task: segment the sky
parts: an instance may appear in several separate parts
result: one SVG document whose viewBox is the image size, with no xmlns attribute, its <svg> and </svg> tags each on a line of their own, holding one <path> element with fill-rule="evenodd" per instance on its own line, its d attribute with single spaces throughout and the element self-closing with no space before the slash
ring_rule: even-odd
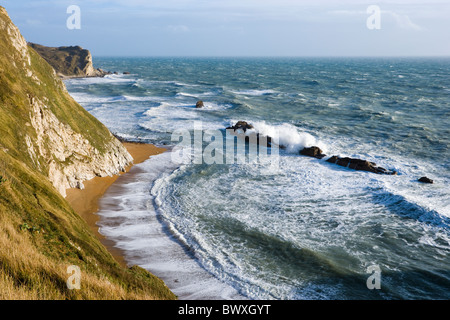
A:
<svg viewBox="0 0 450 320">
<path fill-rule="evenodd" d="M 0 0 L 0 5 L 5 7 L 14 23 L 18 26 L 26 40 L 49 46 L 78 45 L 91 51 L 93 56 L 310 56 L 450 56 L 450 0 L 404 0 L 388 1 L 342 0 L 190 0 Z M 80 29 L 68 28 L 67 21 L 74 22 L 72 12 L 66 13 L 71 4 L 80 8 Z M 379 15 L 367 9 L 373 5 L 377 6 Z"/>
</svg>

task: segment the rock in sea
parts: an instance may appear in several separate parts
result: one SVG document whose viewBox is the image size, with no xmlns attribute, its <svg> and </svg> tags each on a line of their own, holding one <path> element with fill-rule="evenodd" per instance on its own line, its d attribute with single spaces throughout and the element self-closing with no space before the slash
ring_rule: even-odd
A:
<svg viewBox="0 0 450 320">
<path fill-rule="evenodd" d="M 341 166 L 350 168 L 351 169 L 371 172 L 379 174 L 384 174 L 395 175 L 398 173 L 395 171 L 388 170 L 382 167 L 377 166 L 376 163 L 370 162 L 366 160 L 344 157 L 342 158 L 337 156 L 333 156 L 326 160 L 327 162 L 334 163 Z"/>
<path fill-rule="evenodd" d="M 225 129 L 233 129 L 235 131 L 240 129 L 244 131 L 242 132 L 246 132 L 248 128 L 249 129 L 253 129 L 254 128 L 253 125 L 250 124 L 245 121 L 239 121 L 233 126 L 228 127 Z"/>
<path fill-rule="evenodd" d="M 424 183 L 428 183 L 433 184 L 434 181 L 433 180 L 429 178 L 424 176 L 424 177 L 419 178 L 418 181 Z"/>
<path fill-rule="evenodd" d="M 253 125 L 250 124 L 245 121 L 239 121 L 234 125 L 226 128 L 234 131 L 231 134 L 239 137 L 245 140 L 246 143 L 253 143 L 258 145 L 262 145 L 268 147 L 272 147 L 272 138 L 269 136 L 261 135 L 260 133 L 254 132 L 246 133 L 246 131 L 250 129 L 254 129 Z"/>
<path fill-rule="evenodd" d="M 320 159 L 321 159 L 326 156 L 319 147 L 313 146 L 311 147 L 306 147 L 299 152 L 300 154 L 301 155 L 313 157 Z"/>
</svg>

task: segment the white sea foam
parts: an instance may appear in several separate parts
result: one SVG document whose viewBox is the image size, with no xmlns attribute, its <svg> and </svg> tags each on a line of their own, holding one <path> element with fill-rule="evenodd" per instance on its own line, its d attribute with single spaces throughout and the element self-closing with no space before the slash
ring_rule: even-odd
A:
<svg viewBox="0 0 450 320">
<path fill-rule="evenodd" d="M 259 96 L 273 94 L 277 93 L 277 91 L 269 89 L 259 90 L 256 89 L 252 90 L 245 90 L 235 91 L 231 91 L 232 93 L 240 95 Z"/>
<path fill-rule="evenodd" d="M 120 102 L 145 102 L 147 101 L 150 102 L 152 101 L 157 102 L 164 98 L 153 96 L 134 96 L 126 95 L 112 96 L 104 97 L 91 94 L 84 93 L 78 92 L 72 92 L 71 95 L 78 103 L 82 104 L 102 104 Z"/>
<path fill-rule="evenodd" d="M 271 176 L 261 175 L 261 167 L 250 165 L 229 167 L 220 174 L 209 175 L 206 168 L 195 175 L 195 170 L 189 169 L 188 179 L 177 178 L 186 175 L 182 169 L 153 187 L 152 193 L 158 197 L 162 213 L 169 223 L 173 225 L 172 230 L 188 245 L 192 247 L 202 265 L 219 279 L 236 285 L 250 298 L 269 299 L 275 297 L 283 299 L 316 298 L 329 298 L 339 294 L 339 287 L 323 286 L 318 294 L 315 284 L 301 282 L 310 277 L 308 273 L 297 275 L 299 283 L 270 280 L 274 275 L 270 270 L 260 269 L 251 262 L 252 250 L 235 239 L 228 239 L 227 233 L 215 228 L 210 230 L 205 221 L 228 221 L 227 226 L 242 225 L 242 232 L 250 231 L 291 244 L 295 247 L 309 250 L 320 259 L 334 261 L 344 258 L 348 261 L 359 261 L 354 267 L 364 275 L 365 269 L 360 266 L 370 265 L 371 261 L 384 261 L 386 252 L 374 249 L 374 243 L 378 243 L 379 233 L 365 234 L 363 240 L 360 233 L 367 227 L 377 229 L 378 224 L 388 220 L 389 224 L 380 228 L 380 232 L 394 233 L 403 230 L 423 228 L 426 235 L 421 242 L 446 250 L 450 247 L 449 236 L 428 227 L 429 216 L 434 214 L 426 210 L 436 210 L 444 214 L 442 204 L 428 208 L 417 195 L 402 194 L 401 188 L 408 189 L 411 177 L 405 175 L 401 176 L 379 175 L 367 172 L 359 172 L 307 157 L 279 156 L 281 170 Z M 400 208 L 413 209 L 417 206 L 424 207 L 423 216 L 418 217 L 413 214 L 406 221 L 396 214 Z M 173 190 L 177 190 L 176 207 L 167 197 Z M 390 259 L 404 259 L 400 254 L 397 258 L 394 253 L 389 253 Z M 305 287 L 305 291 L 299 292 L 294 291 L 296 285 Z M 382 268 L 391 269 L 394 265 L 388 264 Z M 424 186 L 420 192 L 429 193 Z M 430 225 L 439 227 L 439 223 Z M 392 215 L 387 220 L 386 215 Z"/>
<path fill-rule="evenodd" d="M 208 120 L 204 114 L 204 110 L 218 110 L 227 108 L 229 106 L 214 104 L 215 103 L 204 102 L 205 107 L 196 109 L 194 105 L 188 103 L 176 102 L 171 101 L 169 102 L 162 102 L 159 106 L 148 109 L 145 113 L 145 117 L 139 122 L 140 126 L 149 130 L 164 133 L 170 133 L 176 130 L 193 130 L 195 121 L 202 122 L 204 129 L 221 129 L 224 127 L 222 122 Z"/>
<path fill-rule="evenodd" d="M 133 167 L 129 174 L 121 176 L 100 201 L 100 209 L 97 214 L 101 217 L 99 224 L 101 233 L 115 242 L 115 246 L 125 251 L 126 262 L 130 265 L 138 265 L 148 270 L 164 280 L 171 290 L 181 299 L 244 299 L 235 289 L 213 277 L 202 268 L 198 264 L 185 250 L 179 241 L 160 222 L 152 203 L 152 199 L 149 194 L 151 186 L 159 177 L 163 178 L 177 167 L 170 161 L 171 157 L 170 152 L 165 152 Z"/>
<path fill-rule="evenodd" d="M 122 136 L 133 138 L 132 127 L 138 125 L 149 130 L 137 129 L 137 133 L 160 136 L 178 129 L 193 130 L 195 121 L 202 121 L 204 129 L 220 129 L 244 119 L 255 126 L 254 131 L 273 137 L 287 148 L 278 157 L 277 170 L 254 164 L 218 166 L 184 166 L 172 172 L 175 167 L 167 166 L 169 153 L 154 157 L 150 161 L 135 167 L 138 172 L 131 181 L 114 185 L 103 200 L 101 231 L 125 250 L 128 262 L 142 266 L 162 277 L 173 291 L 182 298 L 194 299 L 222 297 L 232 298 L 237 294 L 233 287 L 251 298 L 313 299 L 346 298 L 351 289 L 334 282 L 335 274 L 321 273 L 330 268 L 367 278 L 365 266 L 379 262 L 383 270 L 391 270 L 393 276 L 404 271 L 402 264 L 408 263 L 407 268 L 420 270 L 425 264 L 448 260 L 449 240 L 450 197 L 448 169 L 436 161 L 409 158 L 396 148 L 386 148 L 383 142 L 353 134 L 346 135 L 339 133 L 339 124 L 321 132 L 308 131 L 288 123 L 272 123 L 251 119 L 252 115 L 265 116 L 272 106 L 262 106 L 252 102 L 260 96 L 279 97 L 275 90 L 233 90 L 247 108 L 236 108 L 239 114 L 227 111 L 229 105 L 218 103 L 210 93 L 199 88 L 173 88 L 195 86 L 175 81 L 138 81 L 134 83 L 142 88 L 154 87 L 171 88 L 170 96 L 149 98 L 160 105 L 140 103 L 132 104 L 122 102 L 142 101 L 148 97 L 135 97 L 129 94 L 112 97 L 78 96 L 85 104 L 102 103 L 89 109 L 114 131 L 125 132 Z M 380 166 L 400 172 L 398 176 L 380 175 L 348 169 L 313 158 L 299 156 L 297 151 L 313 145 L 321 148 L 326 154 L 360 158 L 375 162 Z M 304 91 L 307 96 L 325 109 L 341 109 L 348 105 L 346 98 Z M 363 112 L 381 120 L 391 116 L 385 111 L 371 108 Z M 113 88 L 125 78 L 120 76 L 94 80 L 110 82 Z M 436 182 L 432 185 L 419 184 L 417 178 L 426 174 Z M 196 109 L 191 101 L 204 97 L 204 109 Z M 387 277 L 383 285 L 397 294 L 400 289 L 390 288 Z M 406 259 L 405 252 L 421 259 Z M 422 258 L 431 251 L 435 259 Z M 77 82 L 74 87 L 82 86 L 82 80 L 68 80 Z M 391 110 L 398 118 L 403 111 Z M 274 248 L 273 256 L 266 255 L 266 251 Z M 280 255 L 284 263 L 279 263 L 279 251 L 287 255 Z M 308 268 L 308 263 L 316 264 L 317 268 Z M 428 103 L 424 97 L 415 101 Z M 296 101 L 306 96 L 298 94 Z M 118 179 L 128 179 L 126 174 Z M 289 261 L 298 254 L 300 258 Z M 374 93 L 384 97 L 386 93 Z M 157 205 L 156 213 L 152 201 Z"/>
<path fill-rule="evenodd" d="M 138 82 L 142 85 L 146 86 L 161 85 L 173 85 L 179 87 L 196 87 L 200 86 L 196 84 L 185 83 L 180 81 L 168 80 L 141 80 Z"/>
<path fill-rule="evenodd" d="M 171 192 L 175 176 L 184 174 L 182 170 L 153 188 L 152 193 L 158 196 L 162 212 L 179 236 L 193 249 L 202 266 L 222 280 L 239 286 L 240 290 L 251 298 L 264 299 L 280 298 L 285 299 L 311 298 L 310 294 L 314 294 L 314 285 L 307 285 L 310 289 L 303 293 L 293 292 L 292 284 L 278 281 L 276 286 L 269 280 L 275 276 L 269 270 L 259 269 L 251 261 L 252 250 L 242 243 L 226 238 L 222 238 L 220 229 L 214 229 L 212 235 L 202 221 L 206 216 L 215 221 L 235 221 L 242 225 L 243 231 L 248 230 L 278 239 L 326 256 L 329 246 L 345 246 L 348 236 L 359 225 L 347 223 L 353 219 L 354 212 L 366 213 L 360 219 L 368 216 L 373 205 L 368 202 L 364 186 L 373 185 L 373 181 L 367 180 L 367 175 L 354 176 L 351 171 L 323 165 L 321 161 L 305 157 L 280 157 L 282 171 L 266 179 L 260 179 L 260 168 L 253 166 L 232 166 L 223 174 L 212 177 L 206 175 L 197 182 L 191 181 L 185 185 L 196 191 L 187 197 L 183 196 L 179 200 L 182 207 L 178 208 L 171 207 L 172 203 L 167 203 L 167 193 Z M 332 229 L 334 237 L 330 237 L 328 226 L 333 218 L 341 230 Z M 270 202 L 280 203 L 279 209 L 263 210 Z M 330 297 L 335 288 L 330 287 L 323 290 L 324 296 Z M 308 207 L 317 201 L 320 207 L 312 206 L 310 210 L 314 210 L 314 214 L 306 214 Z M 184 185 L 177 185 L 177 189 L 184 195 Z M 258 180 L 258 188 L 248 181 Z M 298 286 L 307 286 L 306 282 L 299 281 Z M 293 212 L 289 213 L 289 207 Z"/>
<path fill-rule="evenodd" d="M 176 94 L 177 96 L 188 97 L 198 98 L 203 97 L 211 96 L 215 95 L 215 93 L 210 91 L 209 92 L 195 93 L 190 93 L 180 92 Z"/>
<path fill-rule="evenodd" d="M 175 95 L 179 96 L 188 97 L 192 97 L 196 98 L 200 95 L 198 94 L 194 94 L 188 93 L 180 92 Z"/>
<path fill-rule="evenodd" d="M 405 199 L 405 200 L 422 208 L 426 211 L 434 212 L 440 216 L 450 218 L 450 190 L 445 191 L 445 187 L 450 181 L 446 178 L 438 175 L 436 176 L 431 172 L 436 171 L 436 168 L 430 168 L 425 164 L 415 163 L 416 169 L 409 166 L 403 167 L 402 169 L 404 173 L 403 176 L 384 184 L 385 189 L 392 194 L 400 196 Z M 422 184 L 417 181 L 418 178 L 423 175 L 423 172 L 428 172 L 427 176 L 435 181 L 434 185 Z"/>
<path fill-rule="evenodd" d="M 444 187 L 450 183 L 449 177 L 441 173 L 446 171 L 443 166 L 439 166 L 420 159 L 406 159 L 394 149 L 386 154 L 386 150 L 382 150 L 376 145 L 362 141 L 354 137 L 352 138 L 342 138 L 338 140 L 330 138 L 324 141 L 333 154 L 363 159 L 374 162 L 378 165 L 387 169 L 396 171 L 399 175 L 392 179 L 391 176 L 381 175 L 377 175 L 376 179 L 383 182 L 383 189 L 389 194 L 403 198 L 407 202 L 417 205 L 427 211 L 433 211 L 444 217 L 450 217 L 450 189 Z M 434 184 L 430 185 L 418 183 L 417 179 L 425 175 L 434 180 Z"/>
<path fill-rule="evenodd" d="M 209 101 L 203 101 L 204 103 L 204 107 L 199 109 L 198 111 L 207 110 L 225 110 L 230 108 L 233 106 L 230 104 L 221 104 Z"/>
<path fill-rule="evenodd" d="M 98 77 L 78 78 L 68 79 L 64 81 L 66 82 L 75 85 L 101 84 L 112 84 L 116 83 L 120 84 L 127 83 L 135 83 L 137 80 L 134 78 L 127 77 L 123 75 L 118 75 L 110 74 L 112 75 L 107 75 L 103 77 Z"/>
<path fill-rule="evenodd" d="M 289 123 L 275 124 L 268 124 L 267 122 L 258 120 L 254 121 L 247 121 L 255 127 L 251 130 L 247 130 L 247 133 L 256 132 L 262 135 L 271 137 L 281 146 L 285 147 L 288 153 L 297 154 L 305 147 L 317 146 L 325 152 L 327 151 L 327 146 L 322 142 L 317 140 L 312 134 L 302 131 L 297 127 Z M 236 123 L 236 120 L 231 120 L 230 124 Z"/>
</svg>

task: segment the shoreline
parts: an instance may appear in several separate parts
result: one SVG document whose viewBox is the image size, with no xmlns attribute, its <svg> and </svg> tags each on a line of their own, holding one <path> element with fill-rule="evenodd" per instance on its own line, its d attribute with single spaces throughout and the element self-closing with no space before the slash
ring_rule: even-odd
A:
<svg viewBox="0 0 450 320">
<path fill-rule="evenodd" d="M 125 171 L 113 176 L 101 177 L 94 177 L 93 179 L 83 182 L 85 188 L 81 189 L 73 188 L 67 189 L 67 194 L 66 199 L 77 214 L 86 221 L 89 227 L 118 263 L 126 268 L 127 265 L 122 250 L 114 246 L 114 241 L 108 239 L 99 232 L 99 227 L 96 223 L 101 219 L 96 213 L 100 210 L 99 202 L 107 190 L 123 175 L 129 172 L 134 166 L 143 162 L 153 156 L 167 151 L 167 149 L 150 144 L 134 142 L 122 142 L 124 146 L 134 159 L 133 163 L 127 167 Z"/>
<path fill-rule="evenodd" d="M 172 156 L 170 146 L 168 151 L 153 157 L 132 169 L 130 173 L 119 178 L 104 194 L 99 201 L 100 210 L 96 213 L 100 217 L 99 226 L 102 233 L 113 242 L 115 247 L 122 251 L 128 264 L 140 266 L 161 279 L 180 300 L 248 300 L 233 285 L 222 280 L 205 268 L 195 255 L 193 249 L 176 235 L 168 224 L 162 222 L 161 214 L 155 205 L 155 197 L 150 187 L 177 169 L 179 165 L 171 161 Z"/>
</svg>

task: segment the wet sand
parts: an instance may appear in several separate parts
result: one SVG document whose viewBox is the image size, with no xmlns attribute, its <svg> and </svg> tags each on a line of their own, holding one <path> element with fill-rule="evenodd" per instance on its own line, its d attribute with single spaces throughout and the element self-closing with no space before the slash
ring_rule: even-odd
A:
<svg viewBox="0 0 450 320">
<path fill-rule="evenodd" d="M 85 188 L 82 190 L 74 188 L 72 189 L 68 189 L 66 199 L 72 207 L 76 213 L 80 215 L 88 224 L 91 229 L 117 261 L 122 265 L 127 266 L 122 251 L 114 246 L 114 242 L 105 238 L 104 236 L 99 233 L 97 223 L 99 221 L 99 217 L 96 213 L 99 209 L 99 200 L 113 183 L 122 175 L 128 173 L 133 166 L 143 162 L 148 159 L 153 155 L 162 153 L 167 150 L 150 144 L 124 142 L 123 144 L 134 159 L 133 165 L 128 166 L 125 172 L 119 174 L 112 177 L 96 177 L 84 183 Z"/>
</svg>

